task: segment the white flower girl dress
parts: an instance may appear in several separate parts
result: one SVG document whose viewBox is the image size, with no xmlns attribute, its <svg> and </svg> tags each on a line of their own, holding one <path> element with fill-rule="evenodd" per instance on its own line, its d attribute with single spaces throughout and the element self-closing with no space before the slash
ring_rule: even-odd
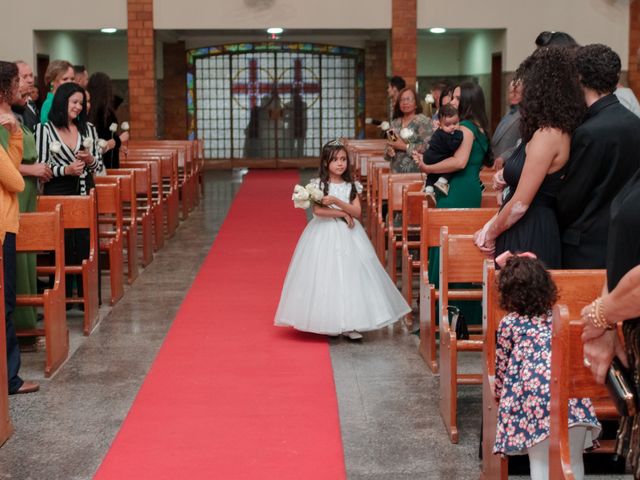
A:
<svg viewBox="0 0 640 480">
<path fill-rule="evenodd" d="M 410 312 L 410 308 L 382 266 L 361 224 L 356 219 L 354 228 L 349 228 L 345 221 L 339 218 L 313 217 L 302 234 L 291 261 L 282 291 L 279 305 L 275 318 L 275 326 L 290 326 L 302 331 L 331 335 L 354 331 L 368 331 L 381 328 L 395 322 Z M 349 203 L 351 183 L 329 184 L 329 195 Z M 359 194 L 363 187 L 356 182 Z"/>
</svg>

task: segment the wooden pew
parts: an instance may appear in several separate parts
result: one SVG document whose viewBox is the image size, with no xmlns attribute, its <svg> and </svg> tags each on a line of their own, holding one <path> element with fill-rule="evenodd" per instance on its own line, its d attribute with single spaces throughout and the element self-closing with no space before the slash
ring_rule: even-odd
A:
<svg viewBox="0 0 640 480">
<path fill-rule="evenodd" d="M 481 373 L 459 374 L 457 368 L 458 352 L 481 352 L 483 345 L 482 335 L 471 334 L 468 340 L 457 339 L 455 330 L 449 323 L 448 308 L 450 300 L 482 300 L 482 288 L 451 289 L 450 283 L 481 283 L 483 279 L 483 266 L 485 257 L 474 244 L 472 235 L 449 235 L 449 228 L 445 226 L 441 227 L 440 243 L 440 277 L 439 281 L 440 341 L 439 355 L 440 365 L 440 392 L 439 411 L 452 444 L 458 442 L 457 415 L 457 393 L 458 385 L 482 385 Z"/>
<path fill-rule="evenodd" d="M 130 213 L 136 206 L 136 202 L 137 198 L 135 188 L 135 172 L 130 172 L 120 175 L 97 176 L 95 179 L 95 184 L 117 184 L 117 180 L 120 180 L 120 205 L 123 224 L 122 231 L 123 245 L 126 251 L 127 277 L 127 282 L 131 285 L 139 275 L 138 254 L 138 231 L 137 216 Z M 107 224 L 112 224 L 112 219 L 104 219 L 100 221 Z M 114 230 L 109 233 L 103 231 L 103 237 L 109 234 L 115 235 Z"/>
<path fill-rule="evenodd" d="M 496 333 L 501 319 L 506 313 L 499 307 L 496 271 L 492 261 L 487 260 L 484 265 L 483 284 L 483 333 L 484 343 L 482 367 L 483 391 L 483 428 L 482 449 L 483 457 L 481 478 L 487 480 L 506 480 L 508 476 L 508 460 L 492 453 L 495 440 L 498 404 L 495 394 L 495 365 Z M 579 315 L 581 309 L 599 295 L 605 280 L 605 272 L 601 270 L 549 270 L 558 289 L 558 302 L 575 315 Z M 609 419 L 617 417 L 608 403 L 595 400 L 594 405 L 598 415 Z M 582 367 L 582 357 L 581 357 L 577 367 Z M 584 394 L 576 396 L 590 396 Z M 553 476 L 549 478 L 563 478 Z"/>
<path fill-rule="evenodd" d="M 409 305 L 413 308 L 413 303 L 414 287 L 413 289 L 414 278 L 419 274 L 420 268 L 419 254 L 421 241 L 421 227 L 423 203 L 425 203 L 425 196 L 423 192 L 408 191 L 409 189 L 403 189 L 402 212 L 402 221 L 401 244 L 402 253 L 401 268 L 401 287 L 403 295 Z M 414 316 L 411 312 L 407 317 L 410 320 Z"/>
<path fill-rule="evenodd" d="M 65 283 L 64 266 L 65 261 L 64 250 L 63 207 L 58 204 L 53 212 L 24 213 L 20 215 L 20 228 L 16 238 L 16 252 L 55 252 L 54 287 L 46 290 L 40 295 L 18 295 L 16 305 L 21 306 L 44 307 L 44 329 L 25 329 L 17 332 L 18 336 L 44 336 L 46 348 L 45 377 L 51 377 L 68 357 L 69 347 L 68 331 L 66 321 Z"/>
<path fill-rule="evenodd" d="M 375 228 L 378 215 L 378 193 L 380 188 L 381 174 L 390 172 L 390 168 L 388 162 L 370 162 L 369 173 L 370 171 L 370 182 L 371 186 L 367 196 L 368 200 L 367 207 L 367 222 L 366 226 L 370 239 L 374 242 L 376 237 Z"/>
<path fill-rule="evenodd" d="M 124 293 L 123 276 L 123 221 L 120 194 L 120 179 L 116 178 L 116 184 L 96 184 L 96 188 L 98 200 L 99 238 L 99 252 L 107 257 L 107 262 L 101 263 L 103 266 L 102 271 L 108 270 L 110 275 L 110 304 L 114 306 Z"/>
<path fill-rule="evenodd" d="M 432 209 L 425 201 L 422 208 L 420 251 L 420 339 L 419 350 L 421 355 L 433 373 L 438 373 L 438 364 L 436 360 L 436 335 L 438 331 L 436 320 L 436 302 L 439 297 L 439 293 L 428 278 L 428 248 L 440 246 L 440 230 L 441 226 L 448 226 L 449 234 L 472 234 L 479 229 L 496 213 L 497 209 Z"/>
<path fill-rule="evenodd" d="M 3 265 L 2 250 L 0 247 L 0 296 L 1 300 L 0 305 L 0 385 L 8 385 L 8 380 L 6 342 L 5 307 L 4 296 L 4 281 L 3 276 L 4 270 Z M 0 447 L 9 439 L 13 432 L 13 427 L 9 413 L 9 408 L 8 389 L 3 387 L 0 391 Z"/>
<path fill-rule="evenodd" d="M 82 275 L 83 296 L 67 298 L 65 303 L 69 304 L 80 303 L 84 306 L 83 335 L 90 334 L 99 317 L 99 282 L 98 259 L 98 236 L 96 192 L 92 189 L 87 196 L 38 196 L 37 208 L 38 212 L 48 212 L 55 211 L 57 205 L 62 205 L 64 213 L 62 217 L 63 229 L 88 229 L 90 241 L 89 256 L 79 265 L 64 265 L 64 273 Z M 55 274 L 55 266 L 38 266 L 37 271 L 41 274 Z"/>
<path fill-rule="evenodd" d="M 165 213 L 167 209 L 166 200 L 163 194 L 162 185 L 162 178 L 160 172 L 160 163 L 153 161 L 121 161 L 120 166 L 126 169 L 133 168 L 144 169 L 148 171 L 150 184 L 148 186 L 147 196 L 151 197 L 151 206 L 150 210 L 153 226 L 153 244 L 154 252 L 159 251 L 164 245 L 164 223 Z"/>
<path fill-rule="evenodd" d="M 159 162 L 160 169 L 159 172 L 161 180 L 159 186 L 163 200 L 165 217 L 166 234 L 169 238 L 173 236 L 179 223 L 179 201 L 178 178 L 178 166 L 176 152 L 133 152 L 130 151 L 124 165 L 130 164 L 133 161 L 152 161 Z"/>
<path fill-rule="evenodd" d="M 410 173 L 408 174 L 394 174 L 389 177 L 388 196 L 388 211 L 386 224 L 385 228 L 387 232 L 387 271 L 394 284 L 397 282 L 397 260 L 398 252 L 402 247 L 402 224 L 398 228 L 394 224 L 394 218 L 396 213 L 401 214 L 403 210 L 403 191 L 420 192 L 424 186 L 424 179 L 422 174 L 416 173 Z"/>
<path fill-rule="evenodd" d="M 150 165 L 146 165 L 139 168 L 107 169 L 107 175 L 125 175 L 134 172 L 133 178 L 135 185 L 135 192 L 136 196 L 134 202 L 136 221 L 141 228 L 140 242 L 142 249 L 141 263 L 145 267 L 149 265 L 153 259 L 153 245 L 154 241 L 153 234 L 153 199 L 151 187 L 151 182 Z M 127 215 L 125 215 L 124 222 L 128 221 Z M 134 214 L 133 209 L 128 215 Z"/>
</svg>

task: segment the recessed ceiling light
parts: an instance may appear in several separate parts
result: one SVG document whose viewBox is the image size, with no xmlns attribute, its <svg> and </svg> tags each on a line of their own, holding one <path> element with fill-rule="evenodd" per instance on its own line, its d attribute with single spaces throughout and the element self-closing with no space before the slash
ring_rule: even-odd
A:
<svg viewBox="0 0 640 480">
<path fill-rule="evenodd" d="M 441 27 L 432 27 L 434 28 L 430 28 L 430 32 L 436 34 L 441 34 L 446 32 L 446 29 Z"/>
<path fill-rule="evenodd" d="M 102 33 L 106 33 L 110 34 L 118 32 L 116 28 L 108 27 L 110 28 L 102 28 L 101 31 Z"/>
<path fill-rule="evenodd" d="M 267 33 L 274 35 L 277 35 L 283 33 L 283 28 L 279 27 L 271 27 L 267 29 Z"/>
</svg>

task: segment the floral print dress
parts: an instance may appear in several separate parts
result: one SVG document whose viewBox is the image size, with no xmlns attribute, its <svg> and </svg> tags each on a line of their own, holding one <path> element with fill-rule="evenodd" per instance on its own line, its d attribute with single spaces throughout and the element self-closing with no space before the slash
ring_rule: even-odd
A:
<svg viewBox="0 0 640 480">
<path fill-rule="evenodd" d="M 405 139 L 407 146 L 406 152 L 399 150 L 395 152 L 395 157 L 390 157 L 385 154 L 385 158 L 390 161 L 390 165 L 392 173 L 415 173 L 420 171 L 411 154 L 415 151 L 422 153 L 426 150 L 433 131 L 431 120 L 422 114 L 416 114 L 410 122 L 404 128 L 408 129 L 412 132 L 411 137 Z M 400 139 L 400 133 L 403 128 L 402 121 L 402 116 L 391 121 L 391 127 Z"/>
<path fill-rule="evenodd" d="M 494 452 L 509 455 L 526 454 L 528 448 L 544 440 L 549 436 L 550 416 L 551 342 L 551 324 L 552 312 L 531 318 L 513 313 L 506 315 L 501 321 L 498 329 L 496 347 L 495 393 L 499 401 L 496 437 Z M 571 398 L 569 402 L 569 426 L 586 426 L 588 430 L 585 442 L 585 448 L 591 447 L 600 433 L 601 427 L 597 419 L 590 398 Z"/>
</svg>

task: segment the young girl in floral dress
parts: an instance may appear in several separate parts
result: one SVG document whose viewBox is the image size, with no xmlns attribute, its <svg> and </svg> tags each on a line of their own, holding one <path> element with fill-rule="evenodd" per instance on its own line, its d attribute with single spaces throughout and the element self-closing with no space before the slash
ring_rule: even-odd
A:
<svg viewBox="0 0 640 480">
<path fill-rule="evenodd" d="M 347 151 L 339 141 L 331 141 L 323 147 L 320 161 L 319 178 L 311 182 L 324 193 L 321 205 L 313 205 L 313 218 L 302 233 L 289 267 L 275 319 L 275 326 L 290 326 L 302 331 L 331 335 L 344 334 L 354 341 L 363 337 L 359 332 L 377 329 L 395 322 L 409 312 L 410 308 L 383 268 L 363 228 L 358 220 L 361 214 L 361 207 L 358 195 L 363 187 L 353 180 Z"/>
<path fill-rule="evenodd" d="M 508 455 L 529 454 L 532 480 L 548 479 L 548 456 L 549 442 L 552 315 L 551 309 L 557 298 L 557 288 L 542 263 L 531 254 L 512 256 L 509 251 L 495 261 L 501 265 L 506 257 L 506 263 L 500 272 L 498 283 L 501 307 L 509 313 L 501 321 L 497 332 L 495 393 L 499 401 L 499 406 L 494 453 Z M 572 468 L 576 479 L 584 478 L 584 469 L 582 456 L 584 449 L 592 447 L 601 429 L 589 398 L 572 398 L 569 402 L 569 431 Z"/>
</svg>

